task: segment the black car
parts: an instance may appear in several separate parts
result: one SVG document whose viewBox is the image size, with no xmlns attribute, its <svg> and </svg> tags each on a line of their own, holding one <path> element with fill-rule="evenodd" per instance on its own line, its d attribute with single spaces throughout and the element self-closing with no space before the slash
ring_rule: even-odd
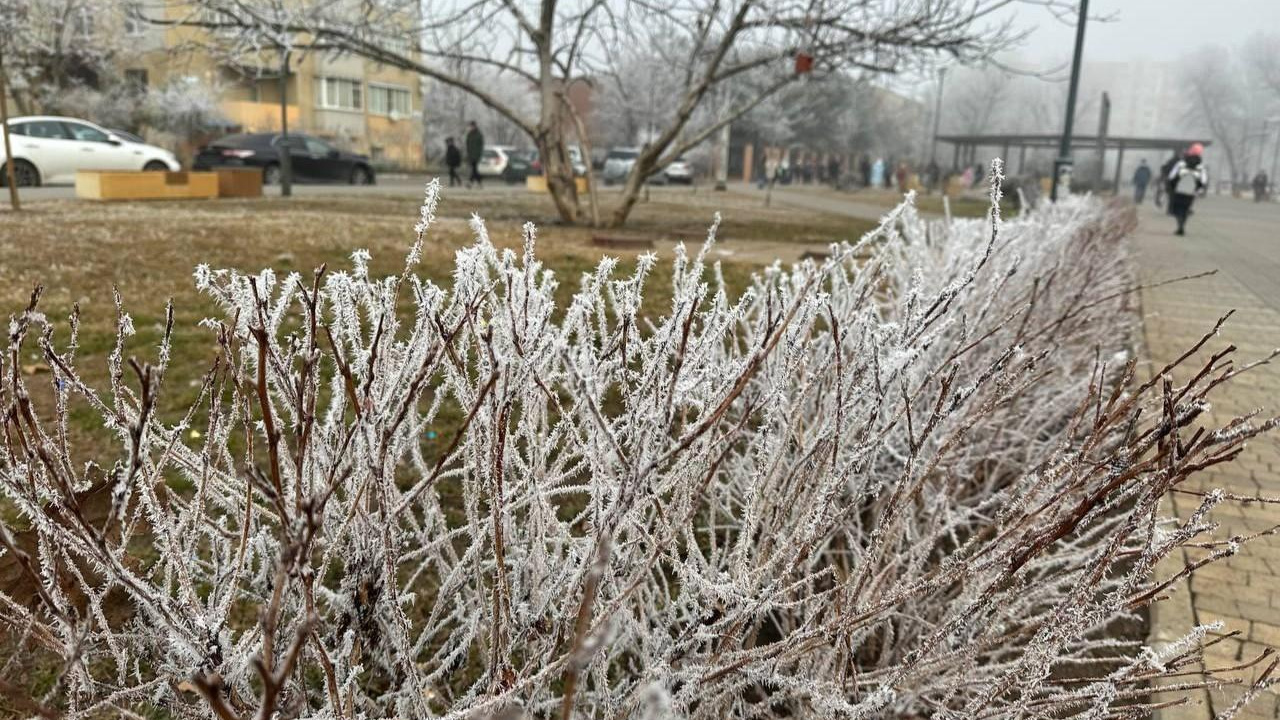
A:
<svg viewBox="0 0 1280 720">
<path fill-rule="evenodd" d="M 505 182 L 512 184 L 524 182 L 529 175 L 536 175 L 541 173 L 541 166 L 539 162 L 537 150 L 507 150 L 508 161 L 503 171 L 502 176 Z"/>
<path fill-rule="evenodd" d="M 198 171 L 224 167 L 256 167 L 262 169 L 264 184 L 277 184 L 280 180 L 280 148 L 287 145 L 290 149 L 290 159 L 293 182 L 374 184 L 376 176 L 367 156 L 342 151 L 317 138 L 308 135 L 291 133 L 286 137 L 274 133 L 231 134 L 201 148 L 193 163 L 193 169 Z"/>
</svg>

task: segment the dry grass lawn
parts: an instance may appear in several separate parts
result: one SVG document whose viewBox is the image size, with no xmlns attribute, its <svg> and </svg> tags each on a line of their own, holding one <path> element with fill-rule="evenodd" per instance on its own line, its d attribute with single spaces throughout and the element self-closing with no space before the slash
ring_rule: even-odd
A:
<svg viewBox="0 0 1280 720">
<path fill-rule="evenodd" d="M 113 287 L 118 287 L 138 332 L 128 350 L 141 361 L 152 360 L 163 326 L 165 303 L 172 297 L 176 310 L 174 357 L 160 409 L 170 418 L 192 400 L 214 350 L 210 332 L 196 326 L 202 318 L 219 316 L 216 307 L 195 292 L 191 273 L 198 263 L 253 272 L 265 267 L 308 274 L 321 264 L 346 268 L 351 251 L 364 247 L 372 253 L 374 272 L 396 272 L 401 268 L 421 200 L 416 196 L 376 195 L 338 195 L 232 201 L 100 204 L 68 200 L 30 203 L 23 213 L 0 212 L 0 305 L 5 315 L 21 311 L 37 283 L 45 287 L 41 308 L 50 318 L 65 319 L 78 302 L 82 316 L 78 366 L 97 388 L 106 386 L 106 359 L 114 341 Z M 641 204 L 625 233 L 653 238 L 660 257 L 669 257 L 677 241 L 700 244 L 717 208 L 725 214 L 715 257 L 723 262 L 726 278 L 738 290 L 748 282 L 751 271 L 779 257 L 787 263 L 832 241 L 857 237 L 871 227 L 871 222 L 777 208 L 768 210 L 726 195 L 655 192 L 650 202 Z M 447 287 L 456 249 L 472 242 L 471 213 L 483 215 L 495 243 L 518 247 L 522 222 L 539 222 L 539 256 L 561 276 L 560 297 L 566 302 L 578 285 L 578 278 L 607 253 L 623 257 L 620 272 L 630 271 L 638 250 L 603 250 L 591 243 L 592 229 L 554 225 L 551 204 L 542 196 L 496 192 L 446 194 L 422 264 L 423 274 Z M 73 406 L 73 430 L 81 447 L 107 468 L 116 459 L 95 415 L 83 403 Z M 650 282 L 646 308 L 651 314 L 669 311 L 669 265 L 662 262 Z M 21 361 L 24 371 L 35 379 L 48 373 L 30 341 Z"/>
</svg>

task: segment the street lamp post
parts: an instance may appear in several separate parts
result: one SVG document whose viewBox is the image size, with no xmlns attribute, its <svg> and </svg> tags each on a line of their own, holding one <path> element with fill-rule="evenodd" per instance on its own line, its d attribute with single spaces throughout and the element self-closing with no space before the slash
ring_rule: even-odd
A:
<svg viewBox="0 0 1280 720">
<path fill-rule="evenodd" d="M 1072 168 L 1071 147 L 1075 109 L 1087 19 L 1088 0 L 1080 0 L 1080 5 L 1068 95 L 1063 134 L 1060 142 L 1059 155 L 1055 162 L 1051 198 L 1056 201 L 1059 197 L 1060 188 L 1065 184 L 1065 192 L 1069 193 Z"/>
<path fill-rule="evenodd" d="M 941 67 L 938 71 L 938 86 L 934 111 L 930 160 L 930 166 L 936 166 L 936 157 L 938 138 L 940 127 L 940 119 L 942 103 L 943 98 L 946 67 Z"/>
<path fill-rule="evenodd" d="M 285 197 L 291 196 L 292 174 L 291 149 L 288 138 L 288 78 L 290 59 L 290 51 L 282 47 L 279 84 L 281 121 L 280 160 L 281 195 Z"/>
</svg>

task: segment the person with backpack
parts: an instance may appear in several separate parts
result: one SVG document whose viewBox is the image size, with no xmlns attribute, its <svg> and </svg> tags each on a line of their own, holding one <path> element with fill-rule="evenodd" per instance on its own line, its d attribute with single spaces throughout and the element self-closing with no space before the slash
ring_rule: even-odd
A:
<svg viewBox="0 0 1280 720">
<path fill-rule="evenodd" d="M 1208 185 L 1207 169 L 1202 161 L 1203 146 L 1199 143 L 1194 143 L 1188 149 L 1183 158 L 1175 164 L 1167 177 L 1169 196 L 1169 211 L 1177 221 L 1176 235 L 1185 235 L 1185 226 L 1187 218 L 1191 213 L 1191 208 L 1197 194 L 1203 196 Z"/>
<path fill-rule="evenodd" d="M 463 184 L 458 172 L 458 169 L 462 162 L 462 153 L 452 137 L 447 137 L 446 142 L 445 163 L 449 172 L 449 186 L 452 187 Z"/>
<path fill-rule="evenodd" d="M 471 167 L 471 174 L 466 185 L 470 188 L 473 183 L 478 187 L 482 187 L 482 179 L 477 167 L 483 156 L 484 148 L 484 137 L 474 121 L 469 121 L 468 130 L 465 136 L 467 159 Z"/>
</svg>

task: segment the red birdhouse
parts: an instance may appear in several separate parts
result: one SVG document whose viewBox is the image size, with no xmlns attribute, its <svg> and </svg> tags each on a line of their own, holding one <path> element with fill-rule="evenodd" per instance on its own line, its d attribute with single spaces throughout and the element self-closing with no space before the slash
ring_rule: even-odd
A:
<svg viewBox="0 0 1280 720">
<path fill-rule="evenodd" d="M 814 60 L 813 56 L 803 52 L 798 52 L 795 56 L 795 71 L 797 75 L 802 75 L 810 73 L 813 69 Z"/>
</svg>

